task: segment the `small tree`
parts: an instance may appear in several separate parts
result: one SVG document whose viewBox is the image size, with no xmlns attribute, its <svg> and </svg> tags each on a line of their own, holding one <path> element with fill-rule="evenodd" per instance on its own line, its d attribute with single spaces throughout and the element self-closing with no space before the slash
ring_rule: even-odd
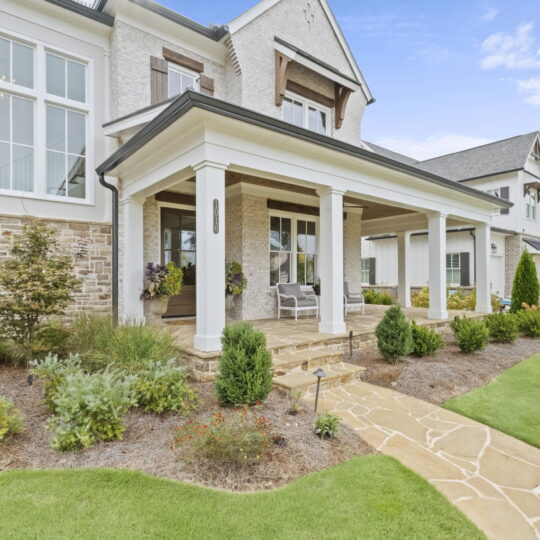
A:
<svg viewBox="0 0 540 540">
<path fill-rule="evenodd" d="M 45 317 L 63 314 L 66 306 L 70 304 L 74 293 L 80 290 L 81 281 L 73 275 L 73 267 L 68 257 L 56 255 L 57 244 L 54 231 L 41 222 L 34 222 L 24 228 L 23 232 L 15 237 L 13 246 L 10 252 L 12 257 L 0 262 L 0 332 L 9 337 L 22 346 L 28 363 L 32 358 L 35 335 L 40 323 Z"/>
<path fill-rule="evenodd" d="M 523 304 L 534 305 L 538 304 L 540 292 L 540 286 L 534 261 L 530 253 L 524 250 L 515 272 L 512 290 L 512 300 L 511 311 L 515 313 L 523 309 Z"/>
<path fill-rule="evenodd" d="M 219 371 L 215 383 L 217 397 L 222 404 L 231 406 L 252 405 L 257 401 L 262 402 L 268 395 L 272 388 L 272 357 L 270 352 L 266 347 L 266 336 L 261 332 L 257 331 L 250 325 L 245 322 L 224 328 L 221 341 L 224 350 L 220 359 Z"/>
<path fill-rule="evenodd" d="M 376 328 L 376 335 L 378 342 L 378 348 L 385 360 L 391 363 L 395 363 L 399 357 L 409 354 L 413 348 L 411 326 L 402 312 L 400 307 L 396 305 L 388 309 L 383 318 Z"/>
</svg>

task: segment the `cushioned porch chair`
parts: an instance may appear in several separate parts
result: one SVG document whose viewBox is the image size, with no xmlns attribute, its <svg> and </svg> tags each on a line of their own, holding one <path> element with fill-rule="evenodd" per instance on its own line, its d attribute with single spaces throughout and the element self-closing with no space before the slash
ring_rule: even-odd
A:
<svg viewBox="0 0 540 540">
<path fill-rule="evenodd" d="M 344 309 L 345 315 L 354 308 L 360 309 L 363 316 L 365 311 L 365 303 L 363 294 L 359 293 L 351 293 L 349 290 L 348 283 L 344 281 Z"/>
<path fill-rule="evenodd" d="M 305 295 L 298 283 L 293 284 L 276 284 L 278 313 L 276 318 L 280 319 L 281 311 L 290 311 L 294 312 L 295 320 L 297 320 L 299 312 L 315 311 L 317 319 L 319 315 L 319 305 L 317 296 L 314 294 Z"/>
</svg>

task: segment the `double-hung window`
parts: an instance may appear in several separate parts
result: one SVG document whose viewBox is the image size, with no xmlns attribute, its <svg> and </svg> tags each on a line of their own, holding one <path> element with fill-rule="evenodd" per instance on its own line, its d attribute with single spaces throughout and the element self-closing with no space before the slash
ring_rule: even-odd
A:
<svg viewBox="0 0 540 540">
<path fill-rule="evenodd" d="M 447 253 L 446 258 L 446 279 L 448 285 L 459 285 L 461 282 L 461 272 L 460 257 L 460 253 Z"/>
<path fill-rule="evenodd" d="M 282 107 L 282 116 L 283 120 L 295 125 L 309 129 L 320 134 L 327 135 L 330 116 L 329 110 L 322 106 L 305 98 L 291 94 L 284 97 Z"/>
<path fill-rule="evenodd" d="M 199 74 L 192 71 L 170 63 L 169 62 L 168 75 L 168 96 L 171 97 L 181 94 L 189 89 L 198 90 L 198 80 Z"/>
<path fill-rule="evenodd" d="M 525 199 L 526 209 L 526 218 L 530 220 L 536 221 L 537 215 L 538 193 L 537 189 L 529 188 L 526 193 Z"/>
<path fill-rule="evenodd" d="M 361 283 L 364 284 L 370 284 L 370 258 L 361 258 Z"/>
</svg>

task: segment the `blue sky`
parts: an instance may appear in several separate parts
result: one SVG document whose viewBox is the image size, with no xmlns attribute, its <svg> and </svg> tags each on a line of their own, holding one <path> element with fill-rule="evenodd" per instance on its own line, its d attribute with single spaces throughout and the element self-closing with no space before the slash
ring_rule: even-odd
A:
<svg viewBox="0 0 540 540">
<path fill-rule="evenodd" d="M 418 158 L 425 158 L 540 129 L 540 2 L 536 0 L 493 1 L 489 0 L 380 0 L 376 1 L 330 0 L 330 4 L 342 28 L 361 69 L 377 101 L 367 108 L 362 125 L 362 137 Z M 159 0 L 164 4 L 201 23 L 224 24 L 254 4 L 256 0 L 202 0 L 197 2 L 178 0 Z"/>
</svg>

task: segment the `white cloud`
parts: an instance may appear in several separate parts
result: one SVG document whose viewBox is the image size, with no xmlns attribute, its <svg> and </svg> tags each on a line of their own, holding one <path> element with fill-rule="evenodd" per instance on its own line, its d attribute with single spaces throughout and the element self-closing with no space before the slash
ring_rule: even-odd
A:
<svg viewBox="0 0 540 540">
<path fill-rule="evenodd" d="M 523 94 L 526 94 L 525 101 L 526 102 L 532 105 L 540 107 L 540 77 L 534 77 L 527 80 L 521 80 L 517 82 L 518 86 L 518 91 Z"/>
<path fill-rule="evenodd" d="M 497 16 L 499 12 L 500 11 L 496 8 L 489 8 L 481 17 L 482 22 L 483 21 L 490 21 L 494 20 Z"/>
<path fill-rule="evenodd" d="M 484 55 L 481 61 L 481 67 L 486 70 L 501 66 L 511 69 L 530 69 L 540 67 L 540 48 L 537 44 L 536 40 L 531 34 L 534 24 L 530 22 L 519 26 L 513 34 L 504 32 L 499 32 L 491 35 L 481 44 L 481 50 Z"/>
<path fill-rule="evenodd" d="M 390 149 L 394 151 L 414 158 L 420 160 L 424 160 L 488 143 L 493 142 L 493 139 L 463 135 L 452 133 L 439 133 L 430 136 L 424 139 L 415 139 L 410 137 L 394 136 L 380 137 L 374 141 L 376 144 Z"/>
</svg>

